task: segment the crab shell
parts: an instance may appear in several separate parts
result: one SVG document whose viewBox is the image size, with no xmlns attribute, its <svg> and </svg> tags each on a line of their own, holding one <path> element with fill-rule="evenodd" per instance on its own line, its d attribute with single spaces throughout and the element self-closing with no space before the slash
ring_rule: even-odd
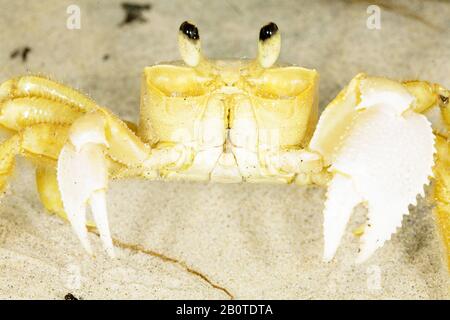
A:
<svg viewBox="0 0 450 320">
<path fill-rule="evenodd" d="M 257 182 L 261 181 L 280 182 L 292 182 L 295 175 L 269 164 L 270 157 L 280 152 L 297 151 L 307 146 L 317 121 L 318 107 L 318 75 L 316 71 L 294 66 L 274 67 L 261 74 L 251 73 L 252 61 L 238 60 L 217 60 L 210 62 L 211 73 L 204 75 L 198 73 L 195 69 L 177 64 L 157 65 L 145 69 L 142 83 L 141 108 L 138 135 L 145 141 L 156 147 L 178 144 L 188 147 L 190 152 L 183 170 L 162 172 L 164 178 L 171 179 L 208 180 L 224 182 Z"/>
</svg>

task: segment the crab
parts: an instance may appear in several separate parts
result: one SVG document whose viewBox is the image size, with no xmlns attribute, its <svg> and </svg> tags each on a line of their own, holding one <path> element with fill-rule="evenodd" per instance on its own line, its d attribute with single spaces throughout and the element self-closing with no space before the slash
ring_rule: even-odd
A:
<svg viewBox="0 0 450 320">
<path fill-rule="evenodd" d="M 43 204 L 48 211 L 68 219 L 85 250 L 91 254 L 86 213 L 88 205 L 106 252 L 113 258 L 114 248 L 108 224 L 106 193 L 109 179 L 140 177 L 152 180 L 186 180 L 228 183 L 286 183 L 303 186 L 313 184 L 328 187 L 324 211 L 324 261 L 330 261 L 334 257 L 353 210 L 359 204 L 365 204 L 368 210 L 368 218 L 364 228 L 357 262 L 365 261 L 395 233 L 410 205 L 415 205 L 417 196 L 425 196 L 424 188 L 433 176 L 436 222 L 442 233 L 448 259 L 450 242 L 450 147 L 449 140 L 450 120 L 449 91 L 439 85 L 423 81 L 402 82 L 358 73 L 318 117 L 318 72 L 297 66 L 277 64 L 281 46 L 281 36 L 276 23 L 267 23 L 260 29 L 257 58 L 252 60 L 208 60 L 203 56 L 198 28 L 187 20 L 179 26 L 178 39 L 181 61 L 147 67 L 143 73 L 139 125 L 124 121 L 80 92 L 41 76 L 28 75 L 7 80 L 0 87 L 0 125 L 10 133 L 0 146 L 0 189 L 4 189 L 13 170 L 16 155 L 21 155 L 35 161 L 37 188 Z"/>
</svg>

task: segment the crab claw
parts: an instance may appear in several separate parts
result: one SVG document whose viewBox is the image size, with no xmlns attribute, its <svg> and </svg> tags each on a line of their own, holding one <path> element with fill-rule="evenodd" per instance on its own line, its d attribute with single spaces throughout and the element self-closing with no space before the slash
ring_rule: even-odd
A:
<svg viewBox="0 0 450 320">
<path fill-rule="evenodd" d="M 68 141 L 61 151 L 58 159 L 57 172 L 58 183 L 65 211 L 74 231 L 77 235 L 86 251 L 92 255 L 92 250 L 88 238 L 86 223 L 86 206 L 90 205 L 91 211 L 105 249 L 110 256 L 114 257 L 114 249 L 108 225 L 105 195 L 108 179 L 107 161 L 105 157 L 105 150 L 108 146 L 105 131 L 106 120 L 100 113 L 92 113 L 84 116 L 75 121 L 70 129 Z"/>
<path fill-rule="evenodd" d="M 387 241 L 401 224 L 403 216 L 408 213 L 408 206 L 416 203 L 416 196 L 424 193 L 424 186 L 432 175 L 434 148 L 434 137 L 431 125 L 425 116 L 412 111 L 411 106 L 414 99 L 402 84 L 382 78 L 371 78 L 359 74 L 350 84 L 325 110 L 319 121 L 317 129 L 311 141 L 311 149 L 320 153 L 333 176 L 329 184 L 324 213 L 324 260 L 329 261 L 334 257 L 354 207 L 360 203 L 365 203 L 368 208 L 368 221 L 361 239 L 362 243 L 357 262 L 363 262 Z"/>
</svg>

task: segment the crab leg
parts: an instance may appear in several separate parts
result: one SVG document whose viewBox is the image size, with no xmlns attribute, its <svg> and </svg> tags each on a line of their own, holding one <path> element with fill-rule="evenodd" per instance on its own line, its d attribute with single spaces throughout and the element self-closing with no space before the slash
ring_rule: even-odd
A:
<svg viewBox="0 0 450 320">
<path fill-rule="evenodd" d="M 290 175 L 294 178 L 297 185 L 308 185 L 312 184 L 321 185 L 325 185 L 328 181 L 328 173 L 323 170 L 323 164 L 322 157 L 318 154 L 304 149 L 300 150 L 294 149 L 292 150 L 285 150 L 265 153 L 262 158 L 264 159 L 264 164 L 269 173 L 275 174 L 281 174 L 279 173 Z"/>
<path fill-rule="evenodd" d="M 361 250 L 357 261 L 362 262 L 369 258 L 375 250 L 381 247 L 401 225 L 403 215 L 408 213 L 408 205 L 416 203 L 416 196 L 424 193 L 424 186 L 432 175 L 434 147 L 434 137 L 431 124 L 424 115 L 417 113 L 413 110 L 414 96 L 400 83 L 380 78 L 370 78 L 360 74 L 350 84 L 324 111 L 310 145 L 311 149 L 323 155 L 325 164 L 330 165 L 328 170 L 333 174 L 330 184 L 324 211 L 325 260 L 330 261 L 334 255 L 354 207 L 362 202 L 368 206 L 368 220 L 362 240 Z"/>
<path fill-rule="evenodd" d="M 36 181 L 40 197 L 45 207 L 51 212 L 65 217 L 56 180 L 56 160 L 67 136 L 68 126 L 85 112 L 98 108 L 89 98 L 72 89 L 40 76 L 25 76 L 9 80 L 0 85 L 0 125 L 8 130 L 13 136 L 2 144 L 0 154 L 4 161 L 4 166 L 9 160 L 11 165 L 8 169 L 3 171 L 2 180 L 4 186 L 8 177 L 12 172 L 15 155 L 21 155 L 33 159 L 38 166 L 36 173 Z"/>
<path fill-rule="evenodd" d="M 43 204 L 48 211 L 56 214 L 62 218 L 67 219 L 67 216 L 64 209 L 57 181 L 57 174 L 55 166 L 39 166 L 36 170 L 36 184 L 40 199 Z"/>
<path fill-rule="evenodd" d="M 450 271 L 450 142 L 445 138 L 438 136 L 436 140 L 437 156 L 436 165 L 434 169 L 436 181 L 435 184 L 435 197 L 437 204 L 435 210 L 436 219 L 444 241 L 445 249 L 447 252 L 447 262 Z"/>
<path fill-rule="evenodd" d="M 322 160 L 320 155 L 304 150 L 292 150 L 288 151 L 275 152 L 275 154 L 268 154 L 267 157 L 268 167 L 275 171 L 280 169 L 288 173 L 308 173 L 313 172 L 317 173 L 321 171 L 323 167 Z"/>
<path fill-rule="evenodd" d="M 55 213 L 62 217 L 65 217 L 56 179 L 56 160 L 67 136 L 68 126 L 87 111 L 94 110 L 98 108 L 93 101 L 75 90 L 40 76 L 24 76 L 9 80 L 0 85 L 0 125 L 6 128 L 15 135 L 16 145 L 15 155 L 19 154 L 33 159 L 38 165 L 36 172 L 36 181 L 41 201 L 50 212 Z"/>
<path fill-rule="evenodd" d="M 105 196 L 108 176 L 135 175 L 157 176 L 157 170 L 171 164 L 177 165 L 183 151 L 176 147 L 153 150 L 139 139 L 126 123 L 122 121 L 105 109 L 98 106 L 90 99 L 77 91 L 43 77 L 35 76 L 26 76 L 9 80 L 0 85 L 0 126 L 7 128 L 13 136 L 0 145 L 0 181 L 2 190 L 13 169 L 15 155 L 22 155 L 33 159 L 38 165 L 36 180 L 40 197 L 46 208 L 52 212 L 69 219 L 87 251 L 91 251 L 87 238 L 85 209 L 89 203 L 102 240 L 109 254 L 113 255 L 112 243 L 107 220 Z"/>
<path fill-rule="evenodd" d="M 3 191 L 5 189 L 9 177 L 12 173 L 14 169 L 15 161 L 15 156 L 20 153 L 20 147 L 21 139 L 19 135 L 15 135 L 3 142 L 0 146 L 0 153 L 2 156 L 0 160 L 0 191 Z"/>
<path fill-rule="evenodd" d="M 41 76 L 24 76 L 8 80 L 1 85 L 0 86 L 0 103 L 5 101 L 23 98 L 30 98 L 35 99 L 40 98 L 48 100 L 50 102 L 61 102 L 67 107 L 84 112 L 96 110 L 99 108 L 92 100 L 79 92 L 73 89 Z M 67 110 L 64 106 L 60 111 Z"/>
<path fill-rule="evenodd" d="M 445 89 L 438 85 L 419 81 L 409 81 L 404 84 L 408 89 L 416 98 L 416 102 L 414 108 L 419 112 L 423 113 L 432 124 L 436 137 L 436 161 L 434 169 L 435 180 L 434 189 L 434 198 L 436 201 L 436 206 L 434 210 L 437 226 L 442 235 L 444 246 L 447 253 L 447 262 L 450 271 L 450 143 L 449 139 L 450 135 L 450 91 Z"/>
<path fill-rule="evenodd" d="M 6 139 L 0 146 L 0 153 L 1 157 L 0 166 L 0 190 L 4 189 L 7 183 L 8 178 L 13 172 L 16 156 L 21 155 L 31 159 L 41 168 L 46 168 L 56 164 L 56 160 L 64 138 L 67 133 L 67 127 L 48 124 L 38 124 L 26 128 Z"/>
</svg>

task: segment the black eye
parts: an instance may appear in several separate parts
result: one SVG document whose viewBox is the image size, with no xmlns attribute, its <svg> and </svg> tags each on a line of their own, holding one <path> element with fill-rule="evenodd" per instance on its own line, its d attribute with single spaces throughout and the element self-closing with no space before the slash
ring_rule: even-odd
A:
<svg viewBox="0 0 450 320">
<path fill-rule="evenodd" d="M 186 21 L 182 23 L 179 30 L 184 34 L 190 39 L 194 40 L 198 40 L 199 39 L 199 35 L 198 28 L 194 25 L 190 23 L 187 21 Z"/>
<path fill-rule="evenodd" d="M 259 36 L 260 41 L 264 41 L 270 38 L 275 34 L 278 32 L 278 28 L 276 24 L 272 22 L 269 23 L 261 28 Z"/>
</svg>

